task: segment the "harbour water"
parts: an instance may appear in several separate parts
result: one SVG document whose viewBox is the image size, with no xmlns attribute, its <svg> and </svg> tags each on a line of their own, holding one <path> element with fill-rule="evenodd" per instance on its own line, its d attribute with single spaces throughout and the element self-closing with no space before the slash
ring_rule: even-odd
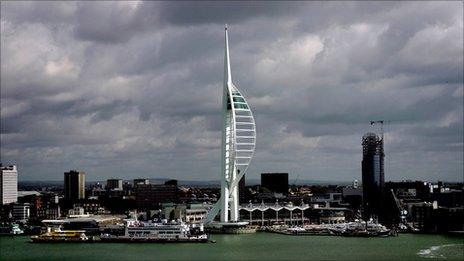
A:
<svg viewBox="0 0 464 261">
<path fill-rule="evenodd" d="M 0 260 L 119 260 L 278 260 L 417 260 L 421 260 L 433 258 L 452 260 L 464 260 L 464 238 L 438 235 L 401 234 L 397 237 L 377 238 L 351 238 L 332 236 L 292 236 L 268 233 L 258 233 L 242 235 L 211 235 L 217 243 L 167 243 L 163 244 L 145 243 L 43 243 L 39 244 L 29 243 L 29 237 L 24 236 L 12 237 L 0 237 Z"/>
</svg>

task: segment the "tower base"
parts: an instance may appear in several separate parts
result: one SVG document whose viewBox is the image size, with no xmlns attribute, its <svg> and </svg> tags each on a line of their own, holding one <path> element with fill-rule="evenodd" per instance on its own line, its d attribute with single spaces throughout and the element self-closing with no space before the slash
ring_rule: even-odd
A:
<svg viewBox="0 0 464 261">
<path fill-rule="evenodd" d="M 205 226 L 205 230 L 207 233 L 216 234 L 247 234 L 256 233 L 257 229 L 257 226 L 252 226 L 247 222 L 242 222 L 244 221 L 240 222 L 212 222 Z"/>
</svg>

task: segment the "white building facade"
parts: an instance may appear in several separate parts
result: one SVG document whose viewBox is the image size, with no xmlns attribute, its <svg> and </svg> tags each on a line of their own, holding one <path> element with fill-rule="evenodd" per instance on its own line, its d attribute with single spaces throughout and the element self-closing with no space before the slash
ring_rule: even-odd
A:
<svg viewBox="0 0 464 261">
<path fill-rule="evenodd" d="M 0 200 L 2 205 L 13 203 L 17 202 L 18 194 L 18 174 L 16 165 L 12 165 L 12 166 L 1 167 L 0 186 L 1 191 L 0 192 Z"/>
</svg>

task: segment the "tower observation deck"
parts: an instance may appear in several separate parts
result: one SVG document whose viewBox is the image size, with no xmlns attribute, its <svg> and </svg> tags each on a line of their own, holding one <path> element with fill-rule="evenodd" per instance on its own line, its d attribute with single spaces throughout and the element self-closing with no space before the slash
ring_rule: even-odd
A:
<svg viewBox="0 0 464 261">
<path fill-rule="evenodd" d="M 256 133 L 254 117 L 244 97 L 232 82 L 227 27 L 226 25 L 225 33 L 224 81 L 223 86 L 222 111 L 223 120 L 222 135 L 222 149 L 221 157 L 222 161 L 221 174 L 221 196 L 217 203 L 212 207 L 205 220 L 206 223 L 211 223 L 220 211 L 220 223 L 237 222 L 239 218 L 239 200 L 238 185 L 240 180 L 245 174 L 254 153 L 256 141 Z"/>
</svg>

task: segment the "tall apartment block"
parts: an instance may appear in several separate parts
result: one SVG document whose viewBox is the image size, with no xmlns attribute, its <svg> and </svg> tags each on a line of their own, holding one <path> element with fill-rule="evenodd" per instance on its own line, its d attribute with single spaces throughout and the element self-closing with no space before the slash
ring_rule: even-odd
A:
<svg viewBox="0 0 464 261">
<path fill-rule="evenodd" d="M 85 172 L 73 170 L 68 171 L 70 172 L 65 172 L 64 175 L 64 195 L 66 200 L 73 200 L 84 199 L 85 197 Z"/>
<path fill-rule="evenodd" d="M 2 205 L 13 203 L 17 202 L 18 192 L 17 188 L 18 186 L 18 176 L 17 169 L 16 165 L 2 167 L 0 164 L 1 173 L 0 180 L 0 201 Z"/>
</svg>

